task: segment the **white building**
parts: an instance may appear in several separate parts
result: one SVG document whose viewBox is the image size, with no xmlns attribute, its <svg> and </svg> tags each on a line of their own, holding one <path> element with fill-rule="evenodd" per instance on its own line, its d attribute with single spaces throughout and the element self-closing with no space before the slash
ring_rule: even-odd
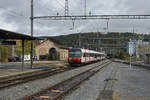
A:
<svg viewBox="0 0 150 100">
<path fill-rule="evenodd" d="M 132 56 L 136 55 L 136 41 L 132 41 L 131 38 L 127 44 L 127 54 L 128 52 L 130 56 Z"/>
<path fill-rule="evenodd" d="M 132 56 L 136 56 L 136 58 L 139 58 L 144 56 L 149 53 L 150 53 L 150 43 L 145 41 L 139 40 L 133 40 L 129 39 L 131 40 L 127 43 L 127 53 L 128 53 Z"/>
</svg>

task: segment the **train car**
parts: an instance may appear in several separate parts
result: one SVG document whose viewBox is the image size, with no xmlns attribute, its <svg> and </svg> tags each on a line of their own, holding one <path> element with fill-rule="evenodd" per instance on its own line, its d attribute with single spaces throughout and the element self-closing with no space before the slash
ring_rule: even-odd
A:
<svg viewBox="0 0 150 100">
<path fill-rule="evenodd" d="M 78 66 L 89 63 L 99 61 L 103 59 L 105 59 L 105 53 L 99 52 L 98 52 L 91 50 L 79 48 L 73 48 L 69 50 L 68 59 L 68 63 L 72 66 Z"/>
</svg>

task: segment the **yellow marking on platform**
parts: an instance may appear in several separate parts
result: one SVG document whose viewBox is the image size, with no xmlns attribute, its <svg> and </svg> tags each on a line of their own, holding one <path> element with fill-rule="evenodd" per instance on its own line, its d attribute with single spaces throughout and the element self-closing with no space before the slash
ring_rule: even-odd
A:
<svg viewBox="0 0 150 100">
<path fill-rule="evenodd" d="M 40 99 L 49 99 L 49 96 L 40 96 Z"/>
<path fill-rule="evenodd" d="M 119 91 L 115 90 L 101 90 L 96 98 L 96 100 L 119 100 Z"/>
<path fill-rule="evenodd" d="M 119 100 L 119 91 L 115 90 L 113 92 L 113 100 Z"/>
<path fill-rule="evenodd" d="M 60 70 L 62 72 L 65 70 Z"/>
<path fill-rule="evenodd" d="M 58 70 L 56 69 L 50 69 L 53 71 Z"/>
<path fill-rule="evenodd" d="M 55 72 L 60 72 L 60 70 L 59 70 Z"/>
<path fill-rule="evenodd" d="M 59 93 L 61 91 L 59 90 L 52 90 L 52 92 Z"/>
</svg>

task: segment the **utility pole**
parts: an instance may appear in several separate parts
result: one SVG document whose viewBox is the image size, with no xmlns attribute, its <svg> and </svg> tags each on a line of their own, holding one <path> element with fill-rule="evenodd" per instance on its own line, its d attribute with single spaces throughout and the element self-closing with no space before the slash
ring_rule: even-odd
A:
<svg viewBox="0 0 150 100">
<path fill-rule="evenodd" d="M 119 32 L 119 44 L 121 44 L 121 38 L 120 40 L 121 37 Z M 121 48 L 118 48 L 119 52 L 120 55 Z"/>
<path fill-rule="evenodd" d="M 98 41 L 99 35 L 97 31 L 97 37 L 96 35 L 97 39 L 96 42 L 97 46 L 96 50 L 97 48 L 97 52 L 99 48 L 98 45 L 99 39 Z"/>
<path fill-rule="evenodd" d="M 145 62 L 145 47 L 144 36 L 143 37 L 142 42 L 143 54 L 142 52 L 143 60 L 143 65 Z"/>
<path fill-rule="evenodd" d="M 148 54 L 147 52 L 148 56 L 147 54 L 148 58 L 148 65 L 149 63 L 149 59 L 150 55 L 149 57 L 150 53 L 150 40 L 148 36 L 148 46 L 149 44 L 148 49 Z M 149 27 L 148 30 L 150 29 Z M 148 33 L 149 35 L 149 30 Z"/>
<path fill-rule="evenodd" d="M 109 33 L 109 19 L 107 19 L 107 33 Z"/>
<path fill-rule="evenodd" d="M 86 12 L 87 5 L 87 1 L 85 0 L 85 4 L 84 11 L 85 9 L 84 13 L 85 13 L 84 15 L 86 16 Z"/>
<path fill-rule="evenodd" d="M 79 33 L 79 48 L 81 48 L 81 43 L 80 32 Z"/>
<path fill-rule="evenodd" d="M 22 41 L 22 72 L 24 68 L 24 38 Z"/>
<path fill-rule="evenodd" d="M 132 41 L 130 38 L 129 44 L 129 48 L 130 60 L 130 70 L 131 68 L 131 62 L 132 62 L 131 58 L 132 54 L 132 50 L 130 49 L 133 49 L 132 45 L 133 47 Z"/>
<path fill-rule="evenodd" d="M 68 0 L 65 0 L 65 16 L 68 16 L 69 14 L 69 9 L 68 4 Z"/>
<path fill-rule="evenodd" d="M 134 40 L 135 51 L 136 54 L 136 44 Z M 133 35 L 135 32 L 134 26 L 133 25 Z M 136 61 L 136 55 L 135 57 L 135 63 Z M 134 39 L 134 37 L 132 38 Z M 133 56 L 133 58 L 134 58 L 134 57 Z"/>
<path fill-rule="evenodd" d="M 140 51 L 141 57 L 141 62 L 142 60 L 144 65 L 144 50 L 145 52 L 144 47 L 144 37 L 142 36 L 140 40 L 141 44 L 140 42 L 141 47 L 140 45 L 141 53 Z"/>
<path fill-rule="evenodd" d="M 33 19 L 34 21 L 33 16 L 33 0 L 31 0 L 31 18 L 30 16 L 31 24 L 31 37 L 33 37 Z M 30 64 L 31 68 L 33 68 L 33 40 L 31 40 L 31 53 L 30 51 L 31 55 L 30 58 L 31 62 L 31 66 Z"/>
<path fill-rule="evenodd" d="M 137 40 L 135 40 L 134 43 L 135 52 L 134 50 L 135 54 L 134 52 L 135 58 L 135 63 L 137 60 Z M 133 25 L 133 34 L 137 32 L 135 32 L 135 27 Z M 134 37 L 132 38 L 136 39 Z"/>
<path fill-rule="evenodd" d="M 133 25 L 133 35 L 135 33 L 135 29 Z"/>
<path fill-rule="evenodd" d="M 2 51 L 0 48 L 0 61 L 2 57 L 1 51 Z"/>
</svg>

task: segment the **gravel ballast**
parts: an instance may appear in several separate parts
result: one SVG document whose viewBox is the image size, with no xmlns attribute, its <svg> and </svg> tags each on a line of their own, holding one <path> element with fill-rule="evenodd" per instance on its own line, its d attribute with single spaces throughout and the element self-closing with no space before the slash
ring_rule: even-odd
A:
<svg viewBox="0 0 150 100">
<path fill-rule="evenodd" d="M 114 63 L 111 63 L 111 64 L 104 68 L 96 74 L 93 76 L 87 81 L 86 81 L 79 86 L 75 91 L 73 91 L 69 94 L 64 97 L 64 100 L 96 100 L 97 95 L 98 95 L 100 90 L 103 90 L 105 84 L 104 80 L 109 77 L 110 77 L 111 73 L 113 69 L 113 66 L 115 66 Z"/>
<path fill-rule="evenodd" d="M 97 62 L 99 63 L 95 63 L 93 64 L 87 65 L 84 67 L 80 67 L 76 69 L 72 70 L 62 73 L 58 74 L 42 79 L 33 81 L 19 85 L 6 89 L 2 90 L 0 90 L 0 100 L 21 100 L 23 97 L 28 96 L 41 90 L 51 86 L 62 81 L 71 77 L 78 74 L 99 64 L 103 62 Z"/>
</svg>

